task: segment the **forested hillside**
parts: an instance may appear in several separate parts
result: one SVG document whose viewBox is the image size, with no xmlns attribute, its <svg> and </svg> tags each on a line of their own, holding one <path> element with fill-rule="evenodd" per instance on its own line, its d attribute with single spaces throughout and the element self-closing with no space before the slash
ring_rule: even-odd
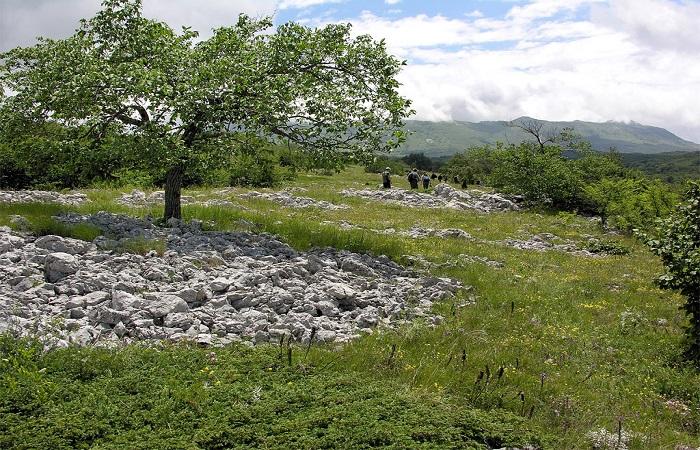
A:
<svg viewBox="0 0 700 450">
<path fill-rule="evenodd" d="M 400 155 L 422 152 L 431 157 L 449 155 L 460 152 L 470 147 L 497 143 L 518 143 L 529 138 L 528 134 L 516 127 L 509 126 L 507 121 L 485 121 L 476 123 L 468 122 L 439 122 L 407 121 L 407 129 L 412 132 L 405 143 L 396 152 Z M 589 142 L 595 150 L 607 151 L 612 146 L 622 153 L 634 153 L 653 154 L 669 152 L 700 152 L 700 145 L 680 138 L 666 129 L 633 123 L 610 122 L 598 123 L 580 121 L 566 122 L 545 122 L 545 129 L 551 130 L 555 134 L 565 128 L 571 128 Z M 529 118 L 518 118 L 513 121 L 518 122 Z"/>
</svg>

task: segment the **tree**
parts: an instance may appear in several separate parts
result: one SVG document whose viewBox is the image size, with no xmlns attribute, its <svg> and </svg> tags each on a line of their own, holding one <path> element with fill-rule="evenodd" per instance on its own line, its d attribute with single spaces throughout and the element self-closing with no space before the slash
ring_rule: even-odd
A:
<svg viewBox="0 0 700 450">
<path fill-rule="evenodd" d="M 75 34 L 63 40 L 40 39 L 34 47 L 17 48 L 0 55 L 0 90 L 10 94 L 0 97 L 0 109 L 10 118 L 2 123 L 6 129 L 21 130 L 24 124 L 50 122 L 85 130 L 81 138 L 99 142 L 110 134 L 133 136 L 135 160 L 152 169 L 167 167 L 165 205 L 165 218 L 180 218 L 180 192 L 184 170 L 194 161 L 219 161 L 234 151 L 282 142 L 293 143 L 321 162 L 334 163 L 339 154 L 360 159 L 377 151 L 390 151 L 403 141 L 403 119 L 411 113 L 410 102 L 399 95 L 396 75 L 404 63 L 387 53 L 385 44 L 366 35 L 351 38 L 349 24 L 329 25 L 316 30 L 290 22 L 273 30 L 270 19 L 253 19 L 241 14 L 234 26 L 215 29 L 212 38 L 197 42 L 197 33 L 185 27 L 178 34 L 166 24 L 142 17 L 140 0 L 103 0 L 103 9 L 89 20 L 82 20 Z"/>
<path fill-rule="evenodd" d="M 530 118 L 525 117 L 509 122 L 507 125 L 511 127 L 518 128 L 535 138 L 537 144 L 540 152 L 544 152 L 546 146 L 549 144 L 553 145 L 557 143 L 557 140 L 560 134 L 558 129 L 549 129 L 545 128 L 546 122 Z"/>
<path fill-rule="evenodd" d="M 686 195 L 686 202 L 678 207 L 674 213 L 660 223 L 658 230 L 659 238 L 647 240 L 648 244 L 655 253 L 660 256 L 666 269 L 665 273 L 658 279 L 661 288 L 677 290 L 686 297 L 686 302 L 683 308 L 691 321 L 686 331 L 687 345 L 686 353 L 689 359 L 700 363 L 700 184 L 692 183 Z"/>
</svg>

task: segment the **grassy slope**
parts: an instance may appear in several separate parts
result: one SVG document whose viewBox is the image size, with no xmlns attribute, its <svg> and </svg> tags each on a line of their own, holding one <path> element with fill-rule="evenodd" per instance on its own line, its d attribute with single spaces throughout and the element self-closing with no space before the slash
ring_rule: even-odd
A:
<svg viewBox="0 0 700 450">
<path fill-rule="evenodd" d="M 461 435 L 462 443 L 486 441 L 474 431 L 474 421 L 465 426 L 459 418 L 472 417 L 490 423 L 497 440 L 490 443 L 535 441 L 526 429 L 537 429 L 545 444 L 558 448 L 589 448 L 585 433 L 602 427 L 614 431 L 620 426 L 635 433 L 631 448 L 672 448 L 677 444 L 699 445 L 700 375 L 677 363 L 685 319 L 678 310 L 682 298 L 655 288 L 651 279 L 662 270 L 657 260 L 631 238 L 612 237 L 632 249 L 631 255 L 589 259 L 555 252 L 539 253 L 450 239 L 414 240 L 359 231 L 345 232 L 319 222 L 345 220 L 373 228 L 407 228 L 415 224 L 434 228 L 461 227 L 476 237 L 493 240 L 547 231 L 576 241 L 601 234 L 593 224 L 579 217 L 525 212 L 484 215 L 468 211 L 424 210 L 385 205 L 338 195 L 341 188 L 377 186 L 377 177 L 353 169 L 333 178 L 307 174 L 292 184 L 309 189 L 303 195 L 353 205 L 351 210 L 327 211 L 280 208 L 270 202 L 235 199 L 249 211 L 220 208 L 184 207 L 185 216 L 215 221 L 219 229 L 235 228 L 240 217 L 257 223 L 260 230 L 277 233 L 298 248 L 325 245 L 383 253 L 401 261 L 404 255 L 420 254 L 435 262 L 445 262 L 462 253 L 484 256 L 506 263 L 500 270 L 476 264 L 434 272 L 459 279 L 475 288 L 463 295 L 476 297 L 476 305 L 460 307 L 462 299 L 438 307 L 447 319 L 443 325 L 433 330 L 418 323 L 397 333 L 375 333 L 340 349 L 312 348 L 303 363 L 308 391 L 324 394 L 285 402 L 285 385 L 299 376 L 299 355 L 291 368 L 283 368 L 286 354 L 274 364 L 287 375 L 266 377 L 260 358 L 274 359 L 276 348 L 240 353 L 234 349 L 225 350 L 240 359 L 217 370 L 238 370 L 242 367 L 259 367 L 237 387 L 247 391 L 263 383 L 277 398 L 252 417 L 267 424 L 269 407 L 286 417 L 285 408 L 297 408 L 302 416 L 326 413 L 316 404 L 337 391 L 344 416 L 387 417 L 388 436 L 373 442 L 412 446 L 422 439 L 407 432 L 417 425 L 385 404 L 395 396 L 405 409 L 427 417 L 427 442 L 442 448 Z M 192 373 L 180 382 L 161 374 L 166 360 L 190 374 L 206 358 L 207 350 L 179 349 L 140 355 L 136 349 L 119 352 L 118 358 L 136 358 L 141 378 L 162 380 L 165 386 L 195 397 L 203 382 Z M 331 439 L 308 441 L 309 446 L 340 445 L 346 433 L 374 436 L 360 424 L 322 428 L 289 417 L 303 439 Z M 106 357 L 95 361 L 99 382 L 91 384 L 74 377 L 78 392 L 93 389 L 96 404 L 107 402 L 105 390 L 127 375 L 105 371 Z M 64 367 L 97 357 L 95 351 L 72 351 L 47 356 L 58 366 L 40 376 L 55 382 L 63 377 Z M 124 404 L 138 415 L 164 394 L 147 389 L 136 397 L 142 402 Z M 91 192 L 94 203 L 80 210 L 115 209 L 110 200 L 117 192 Z M 218 405 L 237 386 L 232 382 L 211 390 L 204 409 Z M 478 410 L 504 409 L 524 418 L 526 426 L 514 424 L 512 416 L 479 416 Z M 275 447 L 268 428 L 253 425 L 250 432 L 261 437 L 257 444 Z M 374 391 L 366 397 L 381 399 L 374 407 L 349 400 L 366 388 Z M 187 417 L 165 420 L 188 436 Z M 677 412 L 664 403 L 675 399 L 691 407 L 691 412 Z M 169 361 L 181 354 L 200 362 L 194 365 Z M 0 365 L 8 379 L 17 380 L 18 369 Z M 181 405 L 166 403 L 161 414 L 173 415 Z M 17 206 L 0 208 L 0 225 Z M 147 210 L 118 208 L 124 212 L 146 214 Z M 161 431 L 164 422 L 159 419 L 149 425 Z M 214 432 L 208 422 L 200 420 L 197 425 Z M 54 414 L 67 404 L 57 401 Z M 349 392 L 337 388 L 350 382 Z M 370 445 L 366 439 L 355 444 Z"/>
</svg>

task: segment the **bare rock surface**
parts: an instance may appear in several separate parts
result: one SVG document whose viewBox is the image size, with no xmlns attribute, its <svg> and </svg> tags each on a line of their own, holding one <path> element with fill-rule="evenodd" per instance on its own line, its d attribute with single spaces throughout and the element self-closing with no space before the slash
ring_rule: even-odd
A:
<svg viewBox="0 0 700 450">
<path fill-rule="evenodd" d="M 69 223 L 87 222 L 99 227 L 105 232 L 91 244 L 55 236 L 36 238 L 0 226 L 0 332 L 39 336 L 49 346 L 86 345 L 108 345 L 146 340 L 192 340 L 205 345 L 220 345 L 239 340 L 255 342 L 277 341 L 284 335 L 300 341 L 314 340 L 344 342 L 380 327 L 393 327 L 419 316 L 431 324 L 441 320 L 431 312 L 433 302 L 453 296 L 462 286 L 454 280 L 418 275 L 382 256 L 377 257 L 333 249 L 297 252 L 271 235 L 242 232 L 202 232 L 200 223 L 171 221 L 166 228 L 155 227 L 150 220 L 100 213 L 91 216 L 67 215 L 59 219 Z M 145 255 L 125 254 L 103 249 L 105 242 L 116 242 L 134 236 L 165 240 L 167 249 L 161 256 L 154 251 Z"/>
<path fill-rule="evenodd" d="M 80 193 L 62 193 L 50 191 L 28 190 L 20 191 L 0 191 L 0 203 L 55 203 L 63 205 L 78 205 L 88 201 L 87 195 Z"/>
<path fill-rule="evenodd" d="M 488 193 L 476 190 L 458 190 L 445 183 L 436 185 L 432 194 L 418 192 L 401 189 L 363 189 L 359 190 L 347 189 L 341 191 L 341 195 L 360 197 L 368 199 L 398 204 L 409 207 L 424 208 L 445 208 L 463 210 L 474 210 L 482 212 L 491 212 L 515 210 L 520 209 L 516 203 L 498 194 Z"/>
<path fill-rule="evenodd" d="M 272 201 L 286 207 L 299 208 L 317 208 L 331 210 L 348 209 L 349 205 L 335 204 L 327 201 L 311 199 L 312 198 L 293 195 L 292 191 L 287 190 L 283 191 L 266 193 L 264 192 L 252 191 L 241 195 L 242 198 L 258 198 Z"/>
<path fill-rule="evenodd" d="M 139 207 L 153 205 L 159 205 L 164 203 L 164 191 L 155 191 L 149 194 L 136 189 L 128 193 L 123 193 L 115 202 L 129 206 Z M 218 197 L 210 198 L 201 198 L 206 196 L 202 194 L 195 196 L 190 196 L 184 195 L 180 197 L 183 204 L 219 207 L 234 207 L 238 209 L 246 210 L 246 208 L 222 197 L 230 195 L 232 191 L 229 187 L 228 189 L 219 190 L 212 193 Z"/>
<path fill-rule="evenodd" d="M 159 204 L 164 203 L 165 197 L 164 191 L 155 191 L 149 194 L 137 189 L 133 189 L 130 193 L 123 193 L 116 201 L 117 203 L 130 206 L 142 206 L 150 204 Z M 180 201 L 184 204 L 188 204 L 193 203 L 193 197 L 182 195 Z"/>
<path fill-rule="evenodd" d="M 604 255 L 604 253 L 594 253 L 588 250 L 580 248 L 575 242 L 565 239 L 559 237 L 550 233 L 540 233 L 532 236 L 526 239 L 508 239 L 497 241 L 484 241 L 505 246 L 524 250 L 541 251 L 559 251 L 585 257 L 596 257 Z"/>
</svg>

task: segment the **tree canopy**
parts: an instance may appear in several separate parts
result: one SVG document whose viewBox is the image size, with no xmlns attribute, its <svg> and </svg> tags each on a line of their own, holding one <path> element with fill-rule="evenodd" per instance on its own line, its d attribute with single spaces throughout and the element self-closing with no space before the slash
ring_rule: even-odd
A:
<svg viewBox="0 0 700 450">
<path fill-rule="evenodd" d="M 274 28 L 270 18 L 254 19 L 242 14 L 233 26 L 214 29 L 210 39 L 198 40 L 198 33 L 186 27 L 177 33 L 166 24 L 141 16 L 141 0 L 104 0 L 103 9 L 90 19 L 82 20 L 74 35 L 60 40 L 40 38 L 35 46 L 15 49 L 0 55 L 0 86 L 5 93 L 0 99 L 3 132 L 13 133 L 49 121 L 81 131 L 67 135 L 97 144 L 111 134 L 133 136 L 133 158 L 145 167 L 167 167 L 165 218 L 180 217 L 180 188 L 183 170 L 195 161 L 217 161 L 227 152 L 250 151 L 273 142 L 294 144 L 321 162 L 332 163 L 341 155 L 358 159 L 379 151 L 389 151 L 403 141 L 403 119 L 411 113 L 409 100 L 399 96 L 396 76 L 404 63 L 387 53 L 385 43 L 364 35 L 352 38 L 350 24 L 334 24 L 316 29 L 290 22 Z"/>
</svg>

